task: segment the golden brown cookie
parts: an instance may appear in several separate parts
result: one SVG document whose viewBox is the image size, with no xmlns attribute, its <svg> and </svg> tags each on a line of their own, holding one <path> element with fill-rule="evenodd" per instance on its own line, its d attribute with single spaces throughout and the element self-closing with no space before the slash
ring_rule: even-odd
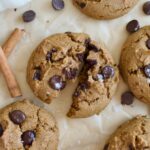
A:
<svg viewBox="0 0 150 150">
<path fill-rule="evenodd" d="M 58 97 L 61 91 L 66 87 L 68 82 L 74 83 L 79 75 L 80 81 L 76 91 L 73 95 L 73 103 L 70 110 L 68 114 L 69 117 L 87 117 L 100 112 L 105 108 L 111 99 L 116 89 L 119 80 L 119 76 L 118 69 L 109 53 L 102 45 L 92 41 L 88 35 L 83 33 L 65 33 L 63 34 L 56 34 L 49 37 L 42 42 L 33 53 L 28 64 L 27 75 L 27 79 L 30 86 L 34 93 L 43 101 L 47 103 L 50 103 L 52 99 Z"/>
<path fill-rule="evenodd" d="M 150 104 L 150 26 L 147 26 L 142 28 L 138 31 L 137 32 L 130 35 L 123 47 L 120 60 L 120 68 L 122 75 L 124 79 L 128 84 L 130 89 L 137 98 L 146 103 Z"/>
<path fill-rule="evenodd" d="M 98 19 L 111 19 L 116 18 L 122 16 L 127 13 L 135 6 L 138 1 L 139 0 L 73 0 L 74 5 L 78 8 L 85 14 L 91 17 Z"/>
<path fill-rule="evenodd" d="M 110 138 L 104 148 L 104 150 L 149 150 L 150 148 L 150 118 L 143 116 L 139 116 L 125 123 L 119 127 L 116 131 Z"/>
<path fill-rule="evenodd" d="M 15 103 L 13 103 L 0 110 L 0 150 L 56 150 L 58 145 L 58 129 L 55 120 L 52 115 L 45 110 L 31 103 L 27 100 L 22 100 L 24 101 L 19 101 Z"/>
</svg>

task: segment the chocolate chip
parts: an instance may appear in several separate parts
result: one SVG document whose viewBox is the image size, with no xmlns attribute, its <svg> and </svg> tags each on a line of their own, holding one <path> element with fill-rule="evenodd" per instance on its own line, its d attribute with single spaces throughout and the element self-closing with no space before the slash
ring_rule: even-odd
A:
<svg viewBox="0 0 150 150">
<path fill-rule="evenodd" d="M 47 52 L 46 56 L 46 60 L 49 61 L 53 62 L 52 58 L 52 54 L 58 51 L 56 50 L 58 49 L 52 48 L 51 50 Z"/>
<path fill-rule="evenodd" d="M 91 39 L 89 38 L 87 38 L 84 43 L 85 46 L 87 47 L 91 41 Z"/>
<path fill-rule="evenodd" d="M 105 80 L 106 79 L 113 77 L 115 73 L 114 68 L 110 66 L 105 66 L 102 70 L 102 74 Z"/>
<path fill-rule="evenodd" d="M 12 122 L 19 125 L 25 121 L 26 117 L 24 113 L 22 111 L 18 110 L 15 110 L 11 112 L 10 111 L 9 116 Z"/>
<path fill-rule="evenodd" d="M 80 94 L 81 93 L 77 90 L 76 90 L 73 95 L 73 97 L 78 97 Z"/>
<path fill-rule="evenodd" d="M 35 67 L 35 72 L 33 78 L 33 80 L 41 80 L 41 67 Z"/>
<path fill-rule="evenodd" d="M 63 0 L 52 0 L 52 5 L 55 10 L 62 10 L 64 8 L 65 4 Z"/>
<path fill-rule="evenodd" d="M 85 53 L 79 53 L 75 55 L 77 56 L 77 57 L 80 62 L 84 62 L 85 57 Z"/>
<path fill-rule="evenodd" d="M 146 41 L 146 45 L 149 50 L 150 48 L 150 38 Z"/>
<path fill-rule="evenodd" d="M 129 144 L 128 148 L 130 149 L 128 150 L 135 150 L 135 149 L 133 145 L 134 144 Z"/>
<path fill-rule="evenodd" d="M 134 94 L 133 96 L 132 92 L 128 91 L 124 93 L 123 93 L 121 97 L 121 104 L 124 105 L 131 105 L 133 103 L 134 99 Z"/>
<path fill-rule="evenodd" d="M 86 62 L 88 69 L 92 68 L 93 66 L 97 64 L 97 60 L 89 59 L 87 59 Z"/>
<path fill-rule="evenodd" d="M 146 76 L 146 77 L 150 78 L 150 64 L 144 67 L 144 72 Z"/>
<path fill-rule="evenodd" d="M 66 82 L 62 80 L 61 76 L 57 75 L 54 75 L 54 76 L 50 78 L 49 83 L 50 87 L 55 90 L 61 90 L 65 88 L 66 84 Z"/>
<path fill-rule="evenodd" d="M 143 10 L 146 15 L 150 15 L 150 1 L 149 1 L 145 3 L 144 2 L 143 9 Z"/>
<path fill-rule="evenodd" d="M 24 12 L 22 17 L 24 22 L 30 22 L 34 20 L 36 16 L 36 14 L 33 10 L 29 10 L 29 11 Z"/>
<path fill-rule="evenodd" d="M 87 46 L 87 49 L 91 51 L 97 52 L 101 51 L 100 50 L 98 47 L 91 43 L 90 42 Z"/>
<path fill-rule="evenodd" d="M 89 83 L 87 82 L 83 82 L 79 84 L 79 88 L 84 91 L 89 88 Z"/>
<path fill-rule="evenodd" d="M 109 144 L 107 144 L 105 145 L 103 150 L 108 150 Z"/>
<path fill-rule="evenodd" d="M 29 146 L 33 144 L 31 143 L 35 140 L 35 136 L 36 136 L 34 131 L 28 130 L 29 131 L 25 131 L 21 136 L 22 141 L 24 146 L 30 145 Z"/>
<path fill-rule="evenodd" d="M 128 23 L 126 28 L 129 33 L 133 33 L 139 30 L 140 28 L 139 22 L 137 20 L 133 20 Z"/>
<path fill-rule="evenodd" d="M 0 123 L 0 136 L 2 136 L 4 131 L 2 125 Z"/>
<path fill-rule="evenodd" d="M 74 79 L 77 75 L 78 71 L 78 69 L 74 68 L 64 68 L 62 72 L 65 74 L 66 79 L 70 80 Z"/>
</svg>

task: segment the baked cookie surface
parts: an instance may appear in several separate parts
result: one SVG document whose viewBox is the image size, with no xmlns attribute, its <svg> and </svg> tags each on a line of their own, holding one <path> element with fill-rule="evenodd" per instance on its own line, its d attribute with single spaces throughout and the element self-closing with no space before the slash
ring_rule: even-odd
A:
<svg viewBox="0 0 150 150">
<path fill-rule="evenodd" d="M 3 150 L 52 150 L 56 150 L 58 145 L 58 129 L 55 120 L 50 113 L 49 113 L 45 110 L 31 103 L 27 100 L 22 100 L 24 101 L 19 101 L 15 103 L 13 103 L 0 110 L 0 149 Z"/>
<path fill-rule="evenodd" d="M 150 118 L 143 116 L 137 116 L 137 117 L 125 123 L 119 127 L 116 131 L 110 138 L 104 148 L 104 150 L 149 150 L 150 148 Z"/>
<path fill-rule="evenodd" d="M 98 19 L 111 19 L 116 18 L 122 16 L 128 12 L 135 6 L 138 1 L 139 0 L 73 0 L 74 5 L 78 8 L 85 14 L 91 17 Z"/>
<path fill-rule="evenodd" d="M 123 47 L 120 60 L 120 67 L 121 73 L 124 79 L 128 84 L 130 89 L 135 96 L 142 101 L 150 104 L 150 26 L 148 26 L 141 28 L 139 31 L 130 35 Z"/>
<path fill-rule="evenodd" d="M 31 57 L 28 65 L 27 74 L 27 79 L 29 84 L 35 95 L 45 102 L 50 103 L 52 99 L 58 97 L 63 89 L 65 88 L 68 82 L 74 83 L 79 75 L 79 84 L 77 90 L 73 95 L 73 103 L 70 111 L 68 114 L 69 117 L 87 117 L 92 115 L 101 111 L 106 107 L 113 95 L 116 89 L 119 79 L 119 74 L 118 69 L 115 64 L 111 56 L 105 48 L 99 44 L 91 40 L 87 34 L 81 33 L 72 33 L 68 32 L 63 34 L 56 34 L 49 37 L 43 41 L 33 53 Z M 87 89 L 86 84 L 89 84 Z"/>
</svg>

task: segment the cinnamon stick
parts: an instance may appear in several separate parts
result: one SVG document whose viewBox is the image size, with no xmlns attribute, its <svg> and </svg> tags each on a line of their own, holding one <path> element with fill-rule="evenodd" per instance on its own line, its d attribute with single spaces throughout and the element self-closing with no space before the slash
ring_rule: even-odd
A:
<svg viewBox="0 0 150 150">
<path fill-rule="evenodd" d="M 3 50 L 2 49 L 0 45 L 0 64 L 1 72 L 2 72 L 7 84 L 7 86 L 12 97 L 15 97 L 22 96 L 22 94 L 19 86 L 13 73 L 7 62 L 7 59 L 5 55 Z"/>
<path fill-rule="evenodd" d="M 2 47 L 3 50 L 6 56 L 7 58 L 11 52 L 15 47 L 20 40 L 23 35 L 24 31 L 23 29 L 16 28 L 12 33 L 8 39 L 4 44 Z"/>
</svg>

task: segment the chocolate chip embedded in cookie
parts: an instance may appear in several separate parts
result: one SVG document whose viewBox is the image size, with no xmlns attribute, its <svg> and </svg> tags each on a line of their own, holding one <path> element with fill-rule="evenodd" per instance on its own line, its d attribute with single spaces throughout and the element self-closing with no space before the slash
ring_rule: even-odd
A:
<svg viewBox="0 0 150 150">
<path fill-rule="evenodd" d="M 126 42 L 123 47 L 120 60 L 120 68 L 122 75 L 124 79 L 127 83 L 128 84 L 130 89 L 135 96 L 142 101 L 148 103 L 150 103 L 150 59 L 149 41 L 150 35 L 150 26 L 147 26 L 140 29 L 140 30 L 135 33 L 131 34 Z"/>
<path fill-rule="evenodd" d="M 91 17 L 98 19 L 111 19 L 116 18 L 122 16 L 127 13 L 135 6 L 138 1 L 139 0 L 73 0 L 74 5 L 79 9 L 85 14 Z"/>
<path fill-rule="evenodd" d="M 13 103 L 0 110 L 0 149 L 3 150 L 9 149 L 10 150 L 24 150 L 26 149 L 31 150 L 29 149 L 36 150 L 48 150 L 46 149 L 56 150 L 58 145 L 58 129 L 55 120 L 50 113 L 49 113 L 45 110 L 31 103 L 27 100 L 23 100 L 15 103 Z"/>
<path fill-rule="evenodd" d="M 73 95 L 73 101 L 72 105 L 68 114 L 69 117 L 75 118 L 79 118 L 88 117 L 92 115 L 97 114 L 100 112 L 107 106 L 115 92 L 118 84 L 119 78 L 119 74 L 118 69 L 113 60 L 111 56 L 104 46 L 95 42 L 91 41 L 88 45 L 93 45 L 91 49 L 91 46 L 87 46 L 88 51 L 89 51 L 85 62 L 84 67 L 79 76 L 79 83 Z"/>
<path fill-rule="evenodd" d="M 104 148 L 104 150 L 143 150 L 150 149 L 150 139 L 149 141 L 150 135 L 150 118 L 149 118 L 145 116 L 136 116 L 138 117 L 131 119 L 133 120 L 128 121 L 120 126 L 110 138 Z"/>
</svg>

